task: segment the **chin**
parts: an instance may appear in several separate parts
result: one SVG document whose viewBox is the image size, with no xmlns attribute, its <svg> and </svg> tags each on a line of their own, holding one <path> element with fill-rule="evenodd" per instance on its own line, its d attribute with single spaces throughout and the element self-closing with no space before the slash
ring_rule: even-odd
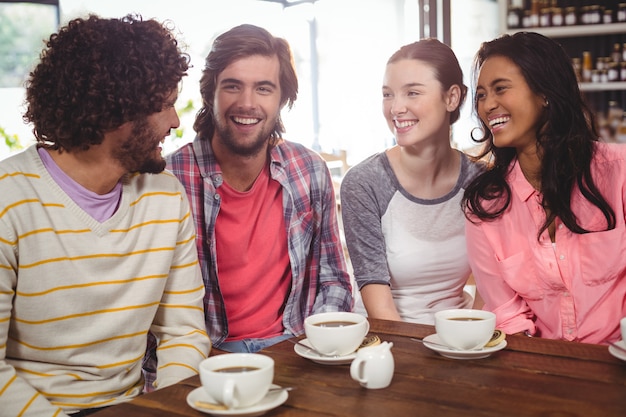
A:
<svg viewBox="0 0 626 417">
<path fill-rule="evenodd" d="M 146 161 L 139 168 L 136 172 L 143 173 L 149 173 L 156 174 L 162 172 L 166 166 L 166 161 L 162 158 L 154 159 Z"/>
</svg>

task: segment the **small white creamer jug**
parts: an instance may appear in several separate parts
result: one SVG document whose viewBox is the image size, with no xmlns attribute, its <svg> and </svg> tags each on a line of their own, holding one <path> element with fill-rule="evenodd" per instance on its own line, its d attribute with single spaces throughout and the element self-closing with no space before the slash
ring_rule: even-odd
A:
<svg viewBox="0 0 626 417">
<path fill-rule="evenodd" d="M 381 344 L 374 346 L 362 348 L 358 350 L 356 358 L 351 362 L 350 372 L 352 379 L 359 382 L 364 387 L 370 389 L 379 389 L 389 387 L 394 373 L 395 365 L 391 349 L 394 343 L 386 342 L 382 342 Z"/>
</svg>

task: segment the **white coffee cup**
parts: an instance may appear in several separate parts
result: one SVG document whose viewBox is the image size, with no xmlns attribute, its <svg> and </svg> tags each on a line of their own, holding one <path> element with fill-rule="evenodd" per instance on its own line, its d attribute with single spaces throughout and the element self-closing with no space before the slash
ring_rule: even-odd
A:
<svg viewBox="0 0 626 417">
<path fill-rule="evenodd" d="M 626 317 L 625 317 L 620 320 L 620 326 L 621 330 L 622 340 L 626 342 Z"/>
<path fill-rule="evenodd" d="M 359 347 L 369 330 L 369 323 L 366 317 L 360 314 L 349 312 L 328 312 L 311 315 L 304 320 L 305 333 L 308 341 L 315 350 L 324 355 L 333 356 L 343 356 L 353 353 Z"/>
<path fill-rule="evenodd" d="M 362 386 L 369 389 L 381 389 L 389 386 L 393 377 L 395 366 L 394 359 L 390 349 L 394 343 L 384 342 L 375 346 L 360 348 L 356 357 L 351 363 L 350 372 L 352 379 L 356 380 Z"/>
<path fill-rule="evenodd" d="M 472 309 L 451 309 L 439 311 L 435 313 L 435 326 L 438 337 L 445 344 L 453 348 L 464 350 L 470 350 L 484 347 L 484 346 L 491 338 L 495 329 L 496 317 L 494 313 L 489 311 Z"/>
<path fill-rule="evenodd" d="M 202 361 L 199 366 L 200 379 L 204 389 L 212 399 L 229 408 L 242 408 L 251 406 L 261 401 L 267 394 L 274 378 L 274 360 L 266 355 L 250 353 L 229 353 L 212 356 Z"/>
</svg>

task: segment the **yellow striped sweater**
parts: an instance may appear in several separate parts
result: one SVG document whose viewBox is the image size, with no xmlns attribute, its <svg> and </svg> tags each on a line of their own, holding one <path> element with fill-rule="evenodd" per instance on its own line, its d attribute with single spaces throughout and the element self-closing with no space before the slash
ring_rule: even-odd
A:
<svg viewBox="0 0 626 417">
<path fill-rule="evenodd" d="M 130 176 L 124 184 L 118 211 L 104 223 L 97 222 L 75 204 L 61 189 L 47 172 L 34 147 L 0 162 L 0 416 L 58 416 L 85 408 L 109 405 L 125 401 L 139 394 L 142 389 L 141 365 L 146 345 L 146 334 L 151 329 L 159 339 L 156 387 L 168 385 L 196 373 L 198 363 L 209 354 L 210 342 L 205 330 L 202 302 L 204 289 L 198 265 L 193 222 L 183 188 L 175 177 L 168 172 Z"/>
</svg>

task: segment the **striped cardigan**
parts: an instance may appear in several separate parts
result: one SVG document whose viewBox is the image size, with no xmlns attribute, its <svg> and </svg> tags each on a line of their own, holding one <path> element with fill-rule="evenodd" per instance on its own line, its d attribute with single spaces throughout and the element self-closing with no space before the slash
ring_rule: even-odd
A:
<svg viewBox="0 0 626 417">
<path fill-rule="evenodd" d="M 202 302 L 204 289 L 199 270 L 194 238 L 195 234 L 188 203 L 181 185 L 170 173 L 133 175 L 124 184 L 118 211 L 104 223 L 97 222 L 81 209 L 65 194 L 48 173 L 33 146 L 23 152 L 0 162 L 0 410 L 2 415 L 47 416 L 62 415 L 85 408 L 109 405 L 125 401 L 139 394 L 142 389 L 141 365 L 146 345 L 146 334 L 150 329 L 159 339 L 156 387 L 165 386 L 197 373 L 197 364 L 209 354 L 210 342 L 205 330 Z"/>
</svg>

